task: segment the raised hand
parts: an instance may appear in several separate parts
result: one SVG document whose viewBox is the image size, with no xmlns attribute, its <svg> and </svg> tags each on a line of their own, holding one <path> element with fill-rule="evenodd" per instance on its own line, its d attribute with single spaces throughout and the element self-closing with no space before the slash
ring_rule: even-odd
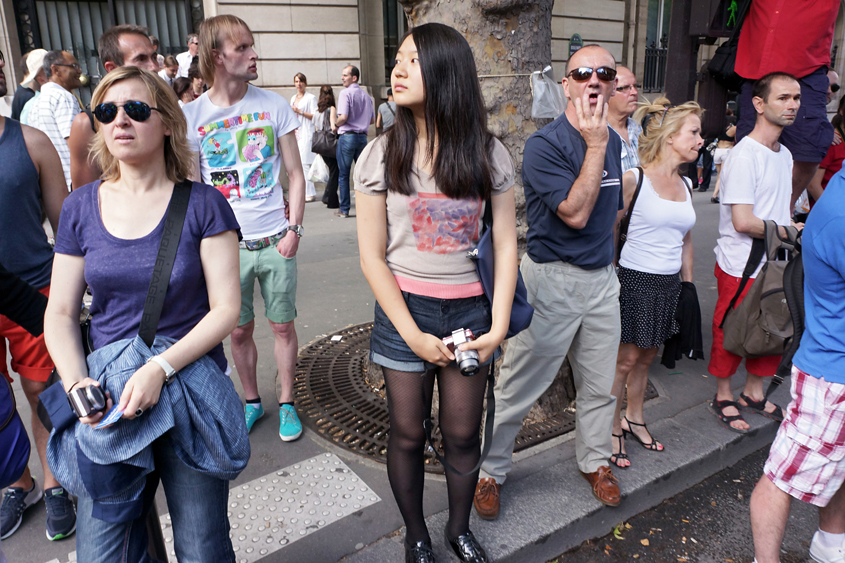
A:
<svg viewBox="0 0 845 563">
<path fill-rule="evenodd" d="M 581 135 L 589 148 L 602 148 L 606 146 L 609 138 L 607 122 L 608 106 L 604 101 L 603 96 L 599 93 L 594 113 L 590 108 L 590 97 L 591 91 L 586 88 L 581 97 L 573 99 L 579 127 Z"/>
</svg>

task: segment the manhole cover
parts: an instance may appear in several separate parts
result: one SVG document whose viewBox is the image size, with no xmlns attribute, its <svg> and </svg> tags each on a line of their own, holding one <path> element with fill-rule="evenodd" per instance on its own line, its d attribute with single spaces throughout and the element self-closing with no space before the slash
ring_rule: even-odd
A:
<svg viewBox="0 0 845 563">
<path fill-rule="evenodd" d="M 297 409 L 303 424 L 340 447 L 385 464 L 389 431 L 389 418 L 386 400 L 377 394 L 367 383 L 364 376 L 372 322 L 343 329 L 318 340 L 302 349 L 297 360 L 295 390 Z M 515 441 L 515 451 L 520 451 L 575 429 L 575 413 L 565 412 L 542 421 L 524 424 Z M 426 448 L 426 472 L 443 473 L 443 469 L 430 450 Z M 656 390 L 649 381 L 645 400 L 658 397 Z M 439 435 L 435 435 L 435 442 L 439 447 Z"/>
</svg>

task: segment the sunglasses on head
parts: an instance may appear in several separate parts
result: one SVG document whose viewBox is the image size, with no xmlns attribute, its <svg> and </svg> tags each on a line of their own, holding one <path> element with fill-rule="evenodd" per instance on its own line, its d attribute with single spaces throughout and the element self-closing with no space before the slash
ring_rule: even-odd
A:
<svg viewBox="0 0 845 563">
<path fill-rule="evenodd" d="M 840 85 L 836 83 L 832 84 L 830 84 L 830 88 L 831 92 L 835 93 L 839 91 L 840 89 Z"/>
<path fill-rule="evenodd" d="M 617 71 L 612 68 L 604 66 L 604 67 L 595 68 L 589 67 L 579 67 L 571 71 L 566 75 L 576 81 L 581 82 L 589 80 L 594 72 L 601 81 L 610 82 L 614 80 L 617 75 Z"/>
<path fill-rule="evenodd" d="M 159 111 L 158 108 L 152 107 L 143 102 L 137 101 L 128 101 L 123 104 L 117 104 L 109 102 L 100 104 L 95 108 L 93 113 L 98 121 L 104 124 L 111 123 L 117 116 L 118 108 L 123 107 L 126 114 L 131 120 L 138 122 L 143 122 L 150 118 L 152 110 Z"/>
</svg>

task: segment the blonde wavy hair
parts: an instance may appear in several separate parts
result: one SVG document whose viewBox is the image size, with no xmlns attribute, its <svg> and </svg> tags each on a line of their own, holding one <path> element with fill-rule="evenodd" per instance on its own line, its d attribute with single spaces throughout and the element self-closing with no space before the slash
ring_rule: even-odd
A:
<svg viewBox="0 0 845 563">
<path fill-rule="evenodd" d="M 187 138 L 187 123 L 174 91 L 157 75 L 149 71 L 129 66 L 122 66 L 106 74 L 97 87 L 92 96 L 91 107 L 96 108 L 105 98 L 108 91 L 113 85 L 126 80 L 140 80 L 145 86 L 149 96 L 163 123 L 171 131 L 171 135 L 166 137 L 164 146 L 166 173 L 168 178 L 175 183 L 182 181 L 191 174 L 196 155 L 189 145 Z M 99 164 L 102 171 L 102 179 L 109 181 L 116 181 L 120 179 L 119 161 L 109 151 L 104 138 L 101 125 L 99 125 L 91 149 L 92 156 Z"/>
<path fill-rule="evenodd" d="M 639 138 L 639 147 L 638 151 L 641 165 L 645 166 L 659 160 L 662 149 L 668 139 L 679 133 L 687 116 L 696 115 L 701 119 L 704 110 L 696 102 L 690 101 L 677 106 L 672 106 L 668 98 L 662 97 L 651 103 L 642 104 L 633 115 L 633 119 L 639 123 L 645 122 L 642 133 Z"/>
<path fill-rule="evenodd" d="M 200 26 L 198 39 L 199 71 L 209 88 L 213 87 L 215 68 L 213 58 L 213 50 L 221 50 L 223 38 L 228 37 L 233 44 L 237 43 L 237 31 L 242 28 L 251 33 L 249 26 L 237 16 L 225 14 L 212 17 L 204 20 Z"/>
</svg>

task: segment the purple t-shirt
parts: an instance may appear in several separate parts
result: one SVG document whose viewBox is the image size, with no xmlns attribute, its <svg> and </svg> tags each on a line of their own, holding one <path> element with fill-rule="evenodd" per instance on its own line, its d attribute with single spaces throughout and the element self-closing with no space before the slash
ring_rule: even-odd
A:
<svg viewBox="0 0 845 563">
<path fill-rule="evenodd" d="M 342 90 L 339 95 L 337 109 L 337 115 L 347 115 L 347 121 L 337 129 L 340 134 L 349 132 L 366 133 L 374 116 L 373 102 L 369 95 L 359 87 L 358 83 L 354 83 Z"/>
<path fill-rule="evenodd" d="M 109 233 L 104 226 L 99 212 L 98 197 L 99 180 L 73 191 L 63 203 L 55 248 L 55 253 L 85 257 L 85 279 L 93 294 L 91 335 L 95 349 L 123 339 L 135 337 L 138 332 L 146 297 L 163 231 L 164 217 L 153 231 L 142 238 L 130 240 L 117 238 Z M 238 230 L 239 226 L 230 205 L 222 194 L 210 186 L 194 183 L 157 334 L 178 339 L 184 337 L 210 310 L 206 285 L 199 252 L 201 240 L 229 230 Z M 207 354 L 225 371 L 227 363 L 221 342 Z"/>
</svg>

